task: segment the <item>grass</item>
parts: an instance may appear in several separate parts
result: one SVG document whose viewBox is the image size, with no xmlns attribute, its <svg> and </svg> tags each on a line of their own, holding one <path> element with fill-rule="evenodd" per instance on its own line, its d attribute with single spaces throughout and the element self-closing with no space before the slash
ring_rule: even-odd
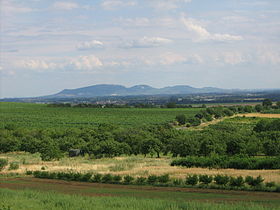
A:
<svg viewBox="0 0 280 210">
<path fill-rule="evenodd" d="M 18 179 L 2 181 L 2 188 L 0 188 L 0 196 L 1 200 L 0 209 L 75 209 L 173 209 L 210 209 L 224 209 L 235 210 L 252 209 L 256 210 L 271 209 L 277 209 L 280 202 L 279 195 L 274 193 L 246 192 L 226 192 L 217 190 L 187 189 L 176 189 L 154 187 L 119 186 L 113 185 L 57 181 L 51 180 L 29 179 Z"/>
<path fill-rule="evenodd" d="M 253 176 L 255 177 L 261 175 L 267 183 L 273 181 L 280 184 L 280 170 L 247 170 L 225 169 L 190 168 L 188 168 L 177 166 L 169 166 L 173 158 L 166 156 L 159 158 L 155 158 L 145 157 L 140 155 L 136 156 L 127 156 L 111 158 L 93 159 L 86 157 L 63 158 L 59 161 L 41 161 L 37 155 L 37 154 L 32 155 L 28 153 L 18 152 L 20 153 L 13 153 L 1 154 L 0 158 L 7 158 L 9 162 L 20 162 L 19 169 L 11 171 L 14 173 L 24 174 L 28 170 L 42 170 L 42 166 L 46 171 L 69 171 L 86 173 L 87 172 L 104 174 L 109 173 L 121 175 L 144 176 L 169 174 L 173 178 L 185 178 L 189 174 L 209 174 L 207 175 L 225 174 L 231 176 Z M 7 167 L 0 173 L 9 174 L 10 172 Z M 24 156 L 26 162 L 32 164 L 20 164 L 23 158 Z"/>
<path fill-rule="evenodd" d="M 89 127 L 98 125 L 103 123 L 119 125 L 124 127 L 135 126 L 139 126 L 145 124 L 160 124 L 173 121 L 178 114 L 184 114 L 190 116 L 195 115 L 202 108 L 178 108 L 174 109 L 152 108 L 148 109 L 140 108 L 71 108 L 48 107 L 44 104 L 12 103 L 4 102 L 0 102 L 0 128 L 8 124 L 13 124 L 17 127 L 36 128 L 56 128 L 79 127 Z"/>
</svg>

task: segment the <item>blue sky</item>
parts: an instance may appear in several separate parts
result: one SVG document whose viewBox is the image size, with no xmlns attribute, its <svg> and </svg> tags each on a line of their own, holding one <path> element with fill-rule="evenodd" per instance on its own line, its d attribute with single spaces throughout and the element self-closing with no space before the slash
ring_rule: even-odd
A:
<svg viewBox="0 0 280 210">
<path fill-rule="evenodd" d="M 224 88 L 280 88 L 280 0 L 91 0 L 73 0 L 69 1 L 55 0 L 0 0 L 1 10 L 1 33 L 0 37 L 1 59 L 0 65 L 1 83 L 0 97 L 22 97 L 52 94 L 67 88 L 74 88 L 98 84 L 118 84 L 129 86 L 140 84 L 145 84 L 158 87 L 181 84 L 197 87 L 210 86 Z"/>
</svg>

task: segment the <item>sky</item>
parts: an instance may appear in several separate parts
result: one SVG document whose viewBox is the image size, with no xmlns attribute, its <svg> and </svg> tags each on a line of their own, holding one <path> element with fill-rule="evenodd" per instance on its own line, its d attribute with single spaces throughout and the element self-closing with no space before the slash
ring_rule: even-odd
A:
<svg viewBox="0 0 280 210">
<path fill-rule="evenodd" d="M 129 87 L 134 85 L 143 84 L 159 87 L 175 85 L 189 85 L 195 87 L 239 88 L 244 89 L 280 88 L 280 0 L 90 0 L 0 0 L 0 54 L 0 98 L 9 97 L 26 97 L 47 95 L 56 93 L 64 89 L 69 89 L 99 84 L 119 84 Z"/>
</svg>

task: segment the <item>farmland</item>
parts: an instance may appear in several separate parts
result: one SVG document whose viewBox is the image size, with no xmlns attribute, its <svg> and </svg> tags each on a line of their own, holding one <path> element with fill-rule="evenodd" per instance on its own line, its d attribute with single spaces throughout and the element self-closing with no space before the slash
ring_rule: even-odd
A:
<svg viewBox="0 0 280 210">
<path fill-rule="evenodd" d="M 151 187 L 145 186 L 140 187 L 134 186 L 120 186 L 105 184 L 70 182 L 51 180 L 47 180 L 24 178 L 14 178 L 12 179 L 1 179 L 0 189 L 1 203 L 3 209 L 10 207 L 12 209 L 88 209 L 175 209 L 210 209 L 226 209 L 233 210 L 253 209 L 257 210 L 272 209 L 278 209 L 279 203 L 279 194 L 273 193 L 249 192 L 227 192 L 219 190 L 190 189 Z"/>
<path fill-rule="evenodd" d="M 185 108 L 167 109 L 153 108 L 149 109 L 133 108 L 106 108 L 102 109 L 92 108 L 70 108 L 49 107 L 44 104 L 11 103 L 2 102 L 0 105 L 0 127 L 2 127 L 6 124 L 13 124 L 18 127 L 35 128 L 52 128 L 83 127 L 89 127 L 96 126 L 103 123 L 109 124 L 113 124 L 125 127 L 131 127 L 140 126 L 144 124 L 151 124 L 155 125 L 173 121 L 176 115 L 183 114 L 191 116 L 198 112 L 201 108 Z"/>
<path fill-rule="evenodd" d="M 0 182 L 0 187 L 9 189 L 0 189 L 0 193 L 5 200 L 4 209 L 9 207 L 16 208 L 18 203 L 12 204 L 13 197 L 23 202 L 23 209 L 28 209 L 29 204 L 36 206 L 45 202 L 44 194 L 51 200 L 45 207 L 57 206 L 53 209 L 70 209 L 69 204 L 74 197 L 82 202 L 76 202 L 70 205 L 78 209 L 96 202 L 96 208 L 130 209 L 131 205 L 135 209 L 143 209 L 146 205 L 153 209 L 162 209 L 166 206 L 171 209 L 195 209 L 199 208 L 214 209 L 224 208 L 231 209 L 254 209 L 277 208 L 278 193 L 270 194 L 277 196 L 271 198 L 263 191 L 262 197 L 256 192 L 240 192 L 243 196 L 233 191 L 226 191 L 207 189 L 213 187 L 220 187 L 214 189 L 241 190 L 255 190 L 279 192 L 280 186 L 280 168 L 278 159 L 280 146 L 278 139 L 279 135 L 279 114 L 270 114 L 256 113 L 255 107 L 246 106 L 226 107 L 196 108 L 108 108 L 51 107 L 43 104 L 1 103 L 0 125 L 0 159 L 2 163 Z M 91 182 L 87 183 L 67 182 L 59 180 L 43 180 L 26 176 L 27 172 L 33 172 L 54 173 L 73 173 L 94 175 L 122 177 L 131 176 L 135 180 L 140 177 L 146 178 L 156 176 L 169 175 L 169 185 L 164 188 L 146 184 L 142 186 L 130 185 L 121 185 L 117 186 Z M 213 182 L 205 185 L 200 181 L 195 187 L 185 189 L 184 180 L 190 175 L 208 175 L 211 179 L 218 175 L 225 176 L 254 178 L 261 176 L 265 181 L 255 188 L 250 186 L 243 181 L 240 186 L 231 187 L 230 183 L 221 187 Z M 176 120 L 178 115 L 184 115 L 187 120 L 191 119 L 195 124 L 181 123 L 167 124 Z M 67 157 L 71 148 L 79 148 L 84 152 L 83 156 L 73 157 Z M 177 185 L 171 186 L 177 179 L 182 183 L 180 189 Z M 183 165 L 172 165 L 173 161 L 182 160 Z M 115 197 L 119 197 L 119 204 L 113 201 Z M 104 199 L 107 199 L 108 206 L 104 207 Z M 66 201 L 60 206 L 58 199 Z M 258 165 L 247 162 L 252 159 Z M 226 165 L 219 160 L 228 160 Z M 33 202 L 29 200 L 32 196 L 36 197 Z M 63 190 L 67 186 L 69 191 Z M 187 165 L 192 162 L 193 166 Z"/>
</svg>

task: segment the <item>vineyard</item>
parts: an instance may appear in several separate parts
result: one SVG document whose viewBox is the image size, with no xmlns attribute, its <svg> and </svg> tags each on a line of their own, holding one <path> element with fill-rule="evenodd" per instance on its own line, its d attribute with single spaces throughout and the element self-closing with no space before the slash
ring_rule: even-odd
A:
<svg viewBox="0 0 280 210">
<path fill-rule="evenodd" d="M 145 124 L 150 125 L 155 125 L 173 121 L 176 115 L 183 114 L 188 116 L 192 116 L 202 109 L 200 108 L 179 108 L 173 109 L 151 108 L 103 108 L 95 108 L 49 107 L 45 104 L 12 103 L 0 103 L 0 128 L 7 124 L 12 124 L 17 127 L 34 128 L 82 127 L 90 127 L 105 123 L 118 125 L 124 127 L 137 127 Z"/>
</svg>

